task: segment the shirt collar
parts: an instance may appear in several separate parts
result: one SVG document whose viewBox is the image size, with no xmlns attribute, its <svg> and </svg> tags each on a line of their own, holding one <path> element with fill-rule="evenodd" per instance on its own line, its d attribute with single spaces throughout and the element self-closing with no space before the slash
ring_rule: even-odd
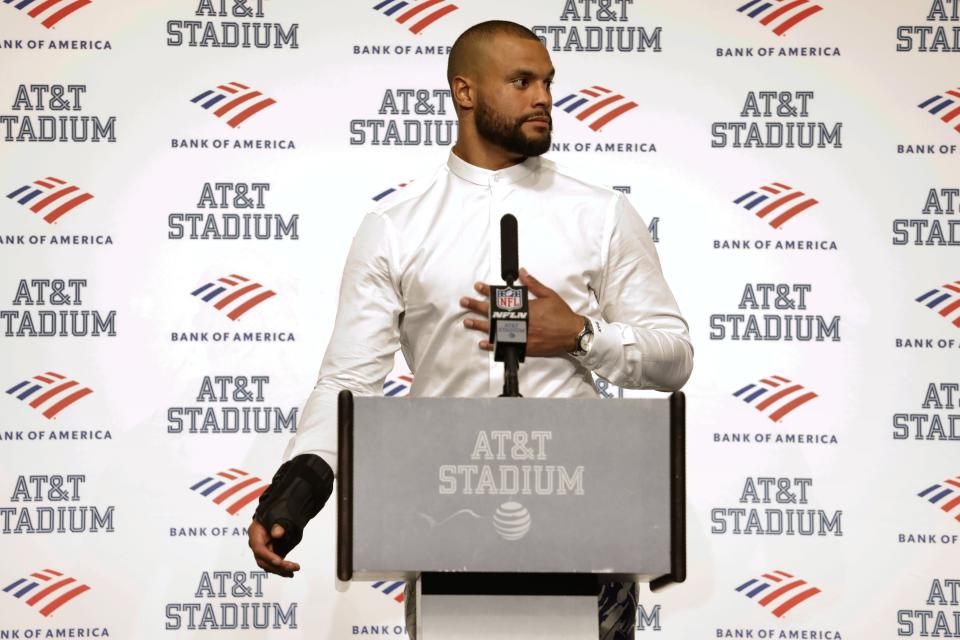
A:
<svg viewBox="0 0 960 640">
<path fill-rule="evenodd" d="M 509 184 L 515 183 L 529 175 L 539 166 L 540 157 L 529 157 L 522 162 L 507 168 L 496 171 L 486 169 L 470 164 L 459 157 L 451 150 L 449 154 L 447 165 L 451 172 L 461 178 L 471 183 L 483 186 L 493 185 L 494 183 Z"/>
</svg>

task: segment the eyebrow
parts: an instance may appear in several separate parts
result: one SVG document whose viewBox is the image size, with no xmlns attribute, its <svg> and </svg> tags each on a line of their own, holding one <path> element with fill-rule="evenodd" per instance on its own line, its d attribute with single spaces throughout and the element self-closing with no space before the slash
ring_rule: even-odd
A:
<svg viewBox="0 0 960 640">
<path fill-rule="evenodd" d="M 508 75 L 510 77 L 537 77 L 539 74 L 532 70 L 522 68 L 511 71 Z M 552 67 L 550 71 L 546 76 L 546 78 L 554 78 L 556 71 Z"/>
</svg>

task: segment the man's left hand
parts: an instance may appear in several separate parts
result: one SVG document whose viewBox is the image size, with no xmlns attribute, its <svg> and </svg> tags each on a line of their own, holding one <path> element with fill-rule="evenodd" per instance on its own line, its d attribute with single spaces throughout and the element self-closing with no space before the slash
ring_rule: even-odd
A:
<svg viewBox="0 0 960 640">
<path fill-rule="evenodd" d="M 555 291 L 544 285 L 528 273 L 525 269 L 520 269 L 520 283 L 528 288 L 530 294 L 536 297 L 529 300 L 529 320 L 526 356 L 553 356 L 565 354 L 576 350 L 576 338 L 584 326 L 584 317 L 573 312 L 567 304 Z M 467 317 L 464 321 L 464 326 L 489 336 L 488 301 L 462 297 L 460 301 L 460 305 L 482 316 L 482 318 Z M 477 282 L 474 286 L 475 290 L 486 298 L 489 298 L 490 288 L 488 284 Z M 479 342 L 480 349 L 492 351 L 494 345 L 485 338 Z"/>
</svg>

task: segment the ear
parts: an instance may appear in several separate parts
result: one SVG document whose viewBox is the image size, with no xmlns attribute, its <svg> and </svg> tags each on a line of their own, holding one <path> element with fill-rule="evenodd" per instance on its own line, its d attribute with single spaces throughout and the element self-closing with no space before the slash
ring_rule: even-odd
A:
<svg viewBox="0 0 960 640">
<path fill-rule="evenodd" d="M 451 87 L 452 99 L 457 106 L 462 109 L 474 109 L 475 89 L 470 79 L 458 75 L 453 78 L 451 82 Z"/>
</svg>

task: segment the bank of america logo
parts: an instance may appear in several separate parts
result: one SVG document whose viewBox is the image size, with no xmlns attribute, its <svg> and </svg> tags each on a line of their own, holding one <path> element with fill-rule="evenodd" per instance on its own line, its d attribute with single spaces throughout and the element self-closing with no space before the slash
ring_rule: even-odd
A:
<svg viewBox="0 0 960 640">
<path fill-rule="evenodd" d="M 753 213 L 759 218 L 763 219 L 772 227 L 778 229 L 791 219 L 819 203 L 816 199 L 807 196 L 804 192 L 780 182 L 774 182 L 745 193 L 733 201 L 747 211 Z"/>
<path fill-rule="evenodd" d="M 388 397 L 407 395 L 414 379 L 411 373 L 407 375 L 401 375 L 393 379 L 389 379 L 384 383 L 383 394 Z"/>
<path fill-rule="evenodd" d="M 792 574 L 780 570 L 777 570 L 763 574 L 758 578 L 752 578 L 735 589 L 767 609 L 776 617 L 781 617 L 798 605 L 821 592 L 819 588 L 811 586 L 804 580 L 797 578 Z"/>
<path fill-rule="evenodd" d="M 779 36 L 783 36 L 786 32 L 823 9 L 821 6 L 812 3 L 807 0 L 778 0 L 774 1 L 760 0 L 752 0 L 739 7 L 737 11 L 742 13 L 753 19 L 758 20 L 760 24 L 771 28 L 773 32 Z"/>
<path fill-rule="evenodd" d="M 191 102 L 201 105 L 204 110 L 212 110 L 213 115 L 222 119 L 226 118 L 226 122 L 230 127 L 235 128 L 254 115 L 276 103 L 272 98 L 266 97 L 259 91 L 252 89 L 248 86 L 237 82 L 230 82 L 202 93 L 193 98 Z"/>
<path fill-rule="evenodd" d="M 93 392 L 88 387 L 83 387 L 76 381 L 68 379 L 59 373 L 51 372 L 46 372 L 23 381 L 6 390 L 7 394 L 29 404 L 31 408 L 37 409 L 46 418 L 53 419 L 62 411 Z"/>
<path fill-rule="evenodd" d="M 386 595 L 391 596 L 395 601 L 400 603 L 404 602 L 405 597 L 404 592 L 404 581 L 380 581 L 372 584 L 371 587 Z"/>
<path fill-rule="evenodd" d="M 407 186 L 410 182 L 402 182 L 404 183 L 399 183 L 396 187 L 392 187 L 375 195 L 372 199 L 378 202 L 383 199 L 401 189 Z"/>
<path fill-rule="evenodd" d="M 235 274 L 231 274 L 208 283 L 193 291 L 192 295 L 212 304 L 215 309 L 223 311 L 232 320 L 237 320 L 246 313 L 266 300 L 276 295 L 274 291 L 266 289 L 261 284 L 251 281 L 246 277 Z"/>
<path fill-rule="evenodd" d="M 960 114 L 960 87 L 956 90 L 952 89 L 930 98 L 919 104 L 918 107 L 939 118 L 943 122 L 954 125 L 956 131 L 960 132 L 960 120 L 955 121 Z"/>
<path fill-rule="evenodd" d="M 42 25 L 48 29 L 52 28 L 62 20 L 82 8 L 92 3 L 92 0 L 3 0 L 3 3 L 22 11 L 26 10 L 27 15 L 32 18 L 40 20 Z"/>
<path fill-rule="evenodd" d="M 27 577 L 19 579 L 5 587 L 3 591 L 31 607 L 38 607 L 38 612 L 45 617 L 49 616 L 61 607 L 91 588 L 87 585 L 81 584 L 73 577 L 65 577 L 63 573 L 52 569 L 45 569 L 32 573 Z"/>
<path fill-rule="evenodd" d="M 232 468 L 208 477 L 195 484 L 189 488 L 205 497 L 210 498 L 214 504 L 223 506 L 228 513 L 235 515 L 246 506 L 261 496 L 269 486 L 267 482 L 240 469 Z"/>
<path fill-rule="evenodd" d="M 948 478 L 941 483 L 935 484 L 925 489 L 916 495 L 925 499 L 932 504 L 939 506 L 941 510 L 947 513 L 958 521 L 960 521 L 960 475 L 953 478 Z"/>
<path fill-rule="evenodd" d="M 83 192 L 77 187 L 55 177 L 47 177 L 42 179 L 38 179 L 7 194 L 7 198 L 13 200 L 26 207 L 33 213 L 41 215 L 46 222 L 52 224 L 77 207 L 93 198 L 91 194 Z"/>
<path fill-rule="evenodd" d="M 441 18 L 456 10 L 458 7 L 444 0 L 424 0 L 416 1 L 394 0 L 384 0 L 375 4 L 372 8 L 386 16 L 395 17 L 395 22 L 408 26 L 409 31 L 416 35 Z"/>
<path fill-rule="evenodd" d="M 595 131 L 599 131 L 603 126 L 627 112 L 638 106 L 635 102 L 627 100 L 623 95 L 616 94 L 609 89 L 598 85 L 594 85 L 567 96 L 554 103 L 554 107 L 561 107 L 565 112 L 576 115 L 577 119 L 587 123 L 589 127 Z"/>
<path fill-rule="evenodd" d="M 732 394 L 766 415 L 770 420 L 777 422 L 796 409 L 817 397 L 815 392 L 808 391 L 801 385 L 781 376 L 775 375 L 747 385 Z"/>
<path fill-rule="evenodd" d="M 914 300 L 917 302 L 923 304 L 951 322 L 955 326 L 960 327 L 960 284 L 960 280 L 950 283 L 946 283 L 939 288 L 935 288 L 928 291 Z"/>
</svg>

